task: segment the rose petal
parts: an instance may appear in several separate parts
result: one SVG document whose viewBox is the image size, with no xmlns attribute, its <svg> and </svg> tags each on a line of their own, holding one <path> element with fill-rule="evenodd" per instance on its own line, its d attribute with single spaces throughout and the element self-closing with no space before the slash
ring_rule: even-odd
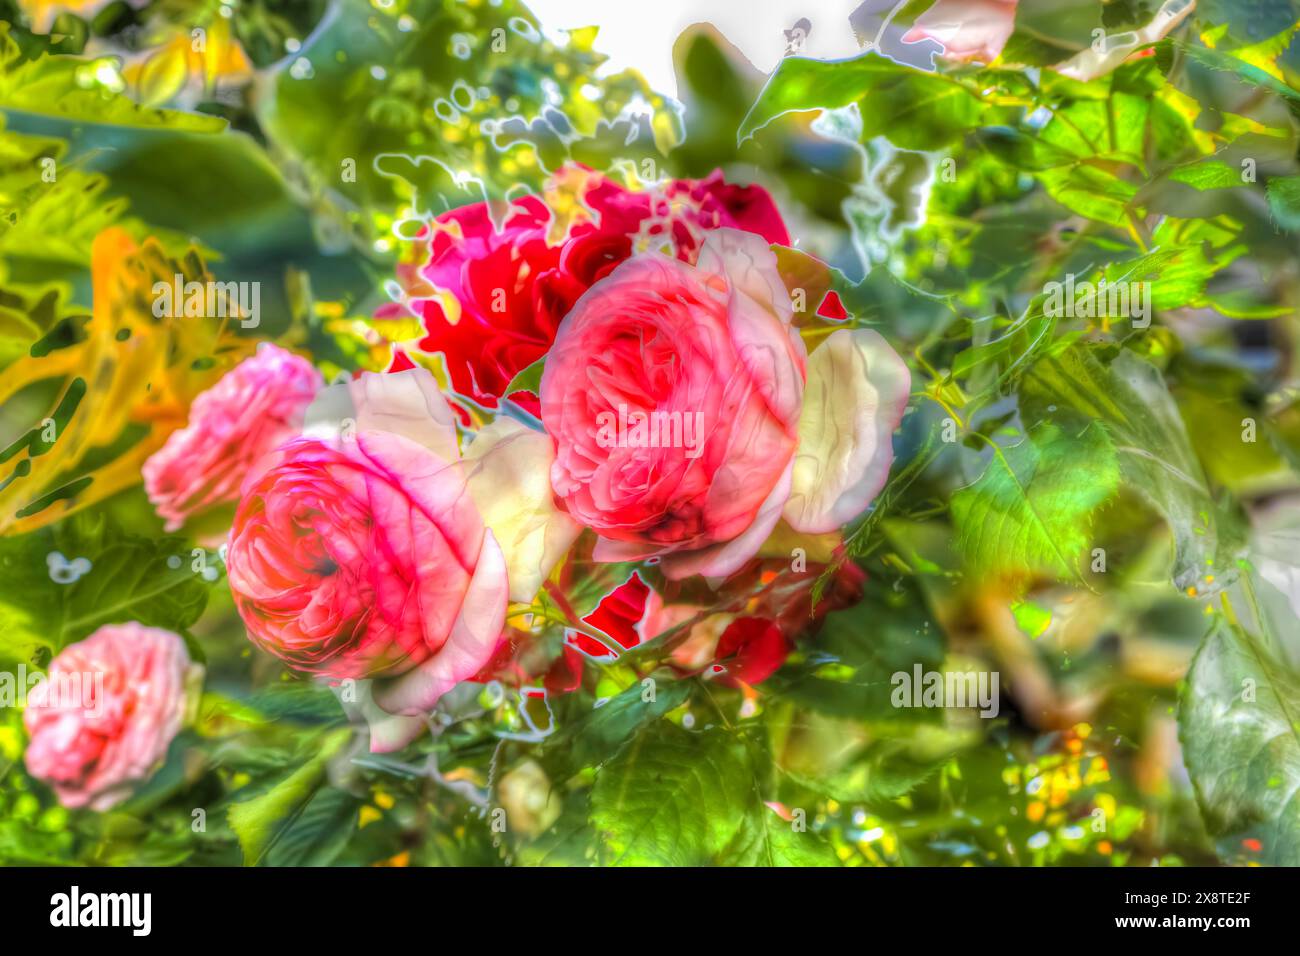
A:
<svg viewBox="0 0 1300 956">
<path fill-rule="evenodd" d="M 1014 29 L 1017 0 L 939 0 L 914 21 L 913 28 L 902 37 L 903 43 L 918 43 L 928 39 L 944 46 L 944 58 L 951 61 L 971 61 L 993 62 L 1000 55 Z"/>
<path fill-rule="evenodd" d="M 781 518 L 783 505 L 790 496 L 792 473 L 796 463 L 792 460 L 759 509 L 753 523 L 733 540 L 695 551 L 666 555 L 663 560 L 663 570 L 668 579 L 679 580 L 697 574 L 710 578 L 722 579 L 737 571 L 756 555 Z"/>
<path fill-rule="evenodd" d="M 390 753 L 399 750 L 417 738 L 427 725 L 423 717 L 391 714 L 380 708 L 373 700 L 373 680 L 355 681 L 357 700 L 353 702 L 345 700 L 343 685 L 331 687 L 350 720 L 365 720 L 370 732 L 370 753 Z"/>
<path fill-rule="evenodd" d="M 555 449 L 551 438 L 512 419 L 499 418 L 479 431 L 466 453 L 467 485 L 485 525 L 490 529 L 504 553 L 509 576 L 511 600 L 530 602 L 548 575 L 583 528 L 555 505 L 549 477 Z"/>
<path fill-rule="evenodd" d="M 358 379 L 324 388 L 307 410 L 303 434 L 323 440 L 337 439 L 351 432 L 383 431 L 399 435 L 420 444 L 448 462 L 460 459 L 454 415 L 443 397 L 432 374 L 421 367 L 393 373 L 363 373 Z"/>
<path fill-rule="evenodd" d="M 801 380 L 804 372 L 805 350 L 802 340 L 792 329 L 793 309 L 789 294 L 781 280 L 776 255 L 764 240 L 752 234 L 730 229 L 718 229 L 708 234 L 700 253 L 699 268 L 702 273 L 726 274 L 731 287 L 728 320 L 734 346 L 744 365 L 753 371 L 752 378 L 768 406 L 780 422 L 793 422 L 798 418 Z M 773 330 L 775 322 L 788 331 L 784 336 Z"/>
<path fill-rule="evenodd" d="M 476 567 L 458 617 L 446 642 L 440 652 L 418 667 L 397 678 L 377 683 L 374 689 L 374 702 L 390 714 L 416 715 L 429 712 L 439 698 L 458 683 L 476 674 L 492 657 L 503 629 L 508 598 L 508 580 L 505 558 L 491 531 L 486 531 Z"/>
<path fill-rule="evenodd" d="M 865 329 L 834 331 L 810 357 L 790 498 L 785 507 L 785 520 L 797 531 L 816 535 L 833 531 L 863 512 L 885 483 L 893 457 L 891 434 L 901 420 L 910 391 L 910 375 L 903 361 L 876 331 Z"/>
</svg>

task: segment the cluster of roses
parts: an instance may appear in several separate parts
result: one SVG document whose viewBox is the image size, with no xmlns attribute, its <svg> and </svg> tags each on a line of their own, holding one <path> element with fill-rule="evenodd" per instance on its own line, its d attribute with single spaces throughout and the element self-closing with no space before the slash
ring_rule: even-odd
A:
<svg viewBox="0 0 1300 956">
<path fill-rule="evenodd" d="M 771 675 L 810 620 L 812 572 L 790 576 L 792 547 L 823 554 L 880 490 L 892 461 L 891 436 L 907 406 L 908 368 L 877 332 L 823 327 L 808 352 L 772 247 L 790 242 L 785 223 L 763 188 L 728 184 L 721 175 L 633 192 L 590 170 L 569 167 L 559 177 L 576 189 L 578 211 L 556 237 L 557 218 L 538 197 L 515 200 L 504 212 L 481 203 L 450 211 L 430 226 L 426 259 L 402 274 L 407 295 L 388 310 L 417 315 L 427 333 L 418 350 L 442 356 L 445 383 L 398 351 L 391 369 L 327 387 L 307 360 L 267 343 L 194 403 L 190 420 L 144 468 L 146 491 L 171 528 L 219 504 L 237 502 L 225 557 L 230 588 L 252 642 L 298 671 L 357 689 L 347 705 L 368 721 L 373 751 L 398 749 L 419 734 L 438 699 L 459 682 L 498 675 L 566 691 L 582 683 L 584 656 L 612 656 L 676 627 L 685 635 L 669 663 L 684 673 L 710 669 L 745 689 Z M 148 703 L 175 693 L 177 683 L 137 670 L 105 682 L 115 718 L 33 712 L 28 768 L 56 784 L 66 801 L 99 804 L 164 752 L 180 710 Z M 572 621 L 560 658 L 521 667 L 528 632 L 509 626 L 543 589 Z M 593 562 L 656 565 L 655 575 L 636 571 L 580 621 L 565 595 Z M 108 629 L 64 654 L 93 643 L 126 646 L 96 663 L 106 669 L 132 654 L 141 629 Z M 545 359 L 537 393 L 504 394 L 518 372 Z M 680 438 L 685 416 L 701 424 L 692 448 Z M 131 744 L 124 727 L 134 719 L 152 748 Z M 613 441 L 604 430 L 611 415 L 633 427 Z M 185 664 L 182 642 L 171 634 L 175 664 Z"/>
</svg>

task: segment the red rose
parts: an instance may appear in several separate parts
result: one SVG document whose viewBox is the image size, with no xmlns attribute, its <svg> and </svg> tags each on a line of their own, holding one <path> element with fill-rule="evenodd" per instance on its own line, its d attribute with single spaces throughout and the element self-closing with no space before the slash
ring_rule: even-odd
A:
<svg viewBox="0 0 1300 956">
<path fill-rule="evenodd" d="M 762 187 L 728 184 L 719 170 L 702 180 L 674 180 L 663 188 L 633 192 L 585 168 L 569 167 L 556 180 L 579 181 L 578 194 L 591 216 L 574 223 L 555 245 L 548 241 L 552 223 L 547 205 L 534 196 L 513 201 L 499 232 L 493 225 L 487 202 L 463 206 L 438 217 L 429 239 L 427 260 L 404 275 L 411 299 L 384 307 L 380 317 L 393 317 L 409 307 L 420 318 L 427 334 L 417 345 L 423 351 L 443 354 L 454 392 L 492 408 L 515 375 L 547 353 L 560 322 L 582 294 L 640 247 L 666 248 L 679 259 L 694 263 L 705 232 L 725 226 L 757 233 L 769 243 L 789 244 L 788 232 L 769 194 Z M 536 414 L 537 400 L 521 396 L 521 404 Z"/>
</svg>

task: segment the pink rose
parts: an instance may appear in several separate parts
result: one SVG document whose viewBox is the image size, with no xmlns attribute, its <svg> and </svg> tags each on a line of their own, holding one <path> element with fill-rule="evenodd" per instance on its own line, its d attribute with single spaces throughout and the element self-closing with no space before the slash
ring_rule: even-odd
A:
<svg viewBox="0 0 1300 956">
<path fill-rule="evenodd" d="M 911 30 L 902 38 L 904 42 L 913 43 L 928 39 L 940 43 L 945 49 L 944 58 L 962 62 L 976 60 L 987 63 L 997 59 L 1014 30 L 1017 0 L 937 0 L 928 10 L 916 19 Z"/>
<path fill-rule="evenodd" d="M 180 727 L 185 709 L 187 678 L 194 672 L 182 639 L 173 632 L 131 623 L 103 626 L 86 639 L 64 649 L 52 662 L 45 679 L 31 691 L 23 717 L 30 740 L 24 757 L 29 773 L 51 785 L 61 803 L 70 808 L 87 806 L 102 812 L 129 796 L 135 784 L 147 779 L 164 757 Z"/>
<path fill-rule="evenodd" d="M 731 575 L 753 557 L 783 517 L 798 533 L 817 534 L 833 531 L 863 511 L 885 482 L 892 457 L 890 437 L 905 408 L 911 379 L 903 362 L 876 332 L 863 329 L 834 331 L 809 358 L 792 319 L 792 305 L 767 242 L 753 234 L 723 228 L 706 236 L 696 266 L 652 252 L 632 257 L 591 288 L 562 322 L 541 381 L 542 420 L 557 445 L 551 483 L 571 515 L 598 533 L 596 560 L 617 561 L 662 557 L 668 577 Z"/>
<path fill-rule="evenodd" d="M 474 675 L 491 659 L 503 630 L 507 599 L 529 600 L 578 529 L 554 509 L 544 480 L 551 453 L 546 437 L 508 420 L 481 431 L 462 461 L 452 412 L 427 370 L 414 369 L 387 375 L 364 374 L 352 382 L 326 389 L 307 413 L 306 431 L 267 456 L 245 483 L 228 545 L 227 570 L 236 605 L 255 644 L 302 672 L 335 680 L 369 680 L 356 704 L 371 725 L 373 751 L 393 750 L 413 739 L 424 725 L 422 718 L 448 689 Z"/>
<path fill-rule="evenodd" d="M 323 383 L 321 376 L 306 359 L 264 342 L 254 355 L 237 365 L 213 387 L 193 400 L 188 425 L 172 434 L 162 448 L 146 461 L 142 470 L 147 494 L 170 532 L 178 529 L 190 516 L 217 505 L 237 500 L 240 484 L 252 465 L 279 443 L 297 433 L 305 410 Z"/>
</svg>

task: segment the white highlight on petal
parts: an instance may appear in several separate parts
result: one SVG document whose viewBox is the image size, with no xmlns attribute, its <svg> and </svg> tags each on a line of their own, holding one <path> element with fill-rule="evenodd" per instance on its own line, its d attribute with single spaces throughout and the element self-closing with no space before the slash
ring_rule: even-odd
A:
<svg viewBox="0 0 1300 956">
<path fill-rule="evenodd" d="M 392 373 L 364 373 L 357 379 L 327 387 L 321 391 L 306 412 L 303 435 L 326 441 L 346 440 L 351 434 L 370 431 L 383 431 L 399 435 L 415 442 L 432 451 L 445 461 L 459 460 L 455 417 L 428 369 L 414 368 Z"/>
<path fill-rule="evenodd" d="M 868 329 L 834 331 L 808 359 L 808 378 L 799 425 L 799 445 L 795 458 L 791 494 L 783 513 L 790 526 L 800 532 L 817 535 L 835 530 L 862 513 L 885 484 L 893 457 L 891 435 L 901 420 L 910 392 L 910 374 L 904 362 L 879 333 Z"/>
<path fill-rule="evenodd" d="M 502 549 L 508 571 L 510 600 L 530 603 L 553 568 L 579 534 L 583 527 L 556 506 L 549 476 L 554 454 L 553 439 L 512 419 L 501 417 L 479 431 L 465 454 L 466 482 L 484 523 Z"/>
</svg>

